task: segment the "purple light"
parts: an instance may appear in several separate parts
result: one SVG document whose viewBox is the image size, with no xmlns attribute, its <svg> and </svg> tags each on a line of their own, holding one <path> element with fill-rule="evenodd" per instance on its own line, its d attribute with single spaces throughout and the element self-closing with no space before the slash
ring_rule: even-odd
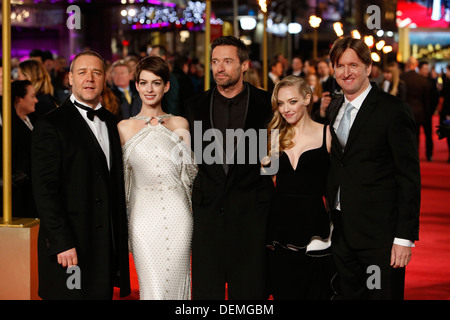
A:
<svg viewBox="0 0 450 320">
<path fill-rule="evenodd" d="M 166 28 L 171 26 L 171 23 L 167 22 L 160 22 L 160 23 L 142 24 L 135 24 L 130 27 L 134 30 L 151 29 L 157 29 Z"/>
<path fill-rule="evenodd" d="M 166 2 L 162 3 L 161 1 L 155 0 L 147 0 L 147 3 L 160 6 L 163 5 L 161 6 L 172 7 L 176 7 L 176 4 L 174 3 Z"/>
</svg>

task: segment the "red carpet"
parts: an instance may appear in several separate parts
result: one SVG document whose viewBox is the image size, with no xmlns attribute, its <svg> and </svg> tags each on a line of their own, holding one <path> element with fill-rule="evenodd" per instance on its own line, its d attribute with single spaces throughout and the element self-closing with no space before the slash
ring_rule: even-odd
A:
<svg viewBox="0 0 450 320">
<path fill-rule="evenodd" d="M 412 259 L 406 270 L 406 277 L 405 300 L 450 300 L 450 216 L 450 163 L 446 163 L 449 156 L 446 140 L 437 140 L 437 135 L 434 135 L 434 162 L 425 161 L 425 142 L 422 134 L 420 141 L 420 150 L 422 185 L 421 209 L 419 239 L 413 251 Z M 439 118 L 435 117 L 432 122 L 437 125 Z"/>
<path fill-rule="evenodd" d="M 422 183 L 422 195 L 419 240 L 413 250 L 412 259 L 406 270 L 405 300 L 450 300 L 450 178 L 450 163 L 446 163 L 449 155 L 445 139 L 440 141 L 434 133 L 434 162 L 427 162 L 424 154 L 425 142 L 422 134 L 420 141 L 420 152 Z M 131 283 L 132 294 L 123 300 L 139 300 L 138 282 L 133 263 L 132 257 L 130 254 Z M 114 299 L 119 299 L 118 290 L 115 289 Z M 434 116 L 433 122 L 437 126 L 438 118 Z"/>
<path fill-rule="evenodd" d="M 412 1 L 402 0 L 398 0 L 397 7 L 397 24 L 404 27 L 406 26 L 422 28 L 448 28 L 450 25 L 443 17 L 438 21 L 433 21 L 430 16 L 431 10 L 427 16 L 427 7 Z"/>
</svg>

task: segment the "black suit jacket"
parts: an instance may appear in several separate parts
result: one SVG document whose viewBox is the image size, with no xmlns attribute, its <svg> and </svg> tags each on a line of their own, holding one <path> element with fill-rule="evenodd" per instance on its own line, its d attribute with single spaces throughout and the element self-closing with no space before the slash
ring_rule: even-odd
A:
<svg viewBox="0 0 450 320">
<path fill-rule="evenodd" d="M 32 192 L 31 169 L 31 142 L 32 130 L 19 117 L 14 109 L 11 111 L 11 125 L 12 147 L 11 151 L 12 173 L 12 199 L 13 215 L 17 217 L 38 218 Z"/>
<path fill-rule="evenodd" d="M 34 195 L 41 222 L 38 240 L 39 286 L 39 295 L 45 299 L 111 299 L 112 281 L 116 281 L 115 285 L 121 288 L 120 295 L 124 296 L 130 293 L 126 211 L 125 203 L 121 146 L 116 126 L 117 121 L 114 115 L 108 112 L 106 121 L 110 143 L 111 168 L 108 170 L 106 159 L 94 135 L 84 119 L 70 100 L 66 99 L 62 106 L 42 117 L 34 127 L 32 141 L 32 174 Z M 69 290 L 66 285 L 68 274 L 57 262 L 56 254 L 74 247 L 77 251 L 79 265 L 81 272 L 81 289 Z"/>
<path fill-rule="evenodd" d="M 420 168 L 415 133 L 415 124 L 409 106 L 398 99 L 378 89 L 374 82 L 372 88 L 362 105 L 351 128 L 345 149 L 343 152 L 333 129 L 332 131 L 331 163 L 328 182 L 328 194 L 331 204 L 335 203 L 336 193 L 340 185 L 340 198 L 342 233 L 350 247 L 358 249 L 377 248 L 392 246 L 394 237 L 418 241 L 419 218 L 421 189 Z M 330 125 L 333 126 L 337 114 L 344 101 L 344 96 L 330 103 L 331 113 Z"/>
<path fill-rule="evenodd" d="M 341 89 L 336 80 L 333 76 L 330 75 L 325 82 L 321 83 L 322 88 L 322 92 L 328 92 L 331 94 L 335 93 L 337 90 L 337 92 L 341 91 Z"/>
<path fill-rule="evenodd" d="M 32 193 L 31 174 L 31 137 L 32 131 L 26 125 L 17 115 L 14 106 L 11 111 L 11 158 L 12 180 L 12 213 L 14 217 L 27 218 L 37 218 L 37 214 Z M 0 125 L 0 148 L 0 156 L 3 160 L 3 149 L 2 145 L 3 127 Z M 3 204 L 3 171 L 1 171 L 0 176 L 2 180 L 1 185 L 1 198 Z M 0 118 L 2 115 L 2 100 L 0 95 Z M 1 214 L 3 214 L 3 205 L 1 208 Z"/>
<path fill-rule="evenodd" d="M 131 97 L 131 105 L 127 100 L 124 93 L 115 86 L 113 85 L 111 88 L 111 90 L 119 100 L 119 106 L 121 113 L 122 119 L 127 119 L 133 116 L 136 116 L 140 111 L 142 106 L 142 102 L 138 93 L 135 86 L 135 82 L 130 81 L 129 86 L 129 93 Z"/>
<path fill-rule="evenodd" d="M 276 84 L 274 82 L 270 76 L 268 75 L 267 74 L 268 81 L 268 85 L 267 92 L 272 93 L 274 89 Z"/>
<path fill-rule="evenodd" d="M 230 298 L 241 299 L 265 299 L 265 240 L 266 225 L 273 189 L 273 184 L 269 176 L 261 176 L 259 159 L 253 164 L 246 158 L 245 164 L 230 164 L 227 175 L 221 163 L 199 163 L 199 171 L 193 185 L 193 209 L 194 221 L 192 270 L 194 299 L 224 299 L 224 283 L 228 282 Z M 198 163 L 204 153 L 211 154 L 210 148 L 212 144 L 205 134 L 209 129 L 214 128 L 212 113 L 212 99 L 214 88 L 189 100 L 186 109 L 192 135 L 193 147 Z M 264 129 L 271 115 L 270 94 L 249 84 L 249 98 L 244 129 Z M 248 140 L 245 149 L 248 154 Z M 261 139 L 268 139 L 264 134 Z"/>
<path fill-rule="evenodd" d="M 424 123 L 426 114 L 429 109 L 430 99 L 430 85 L 427 79 L 413 70 L 409 70 L 411 71 L 406 72 L 401 75 L 401 79 L 405 82 L 406 88 L 406 98 L 405 102 L 411 107 L 414 117 L 416 124 L 420 125 Z"/>
</svg>

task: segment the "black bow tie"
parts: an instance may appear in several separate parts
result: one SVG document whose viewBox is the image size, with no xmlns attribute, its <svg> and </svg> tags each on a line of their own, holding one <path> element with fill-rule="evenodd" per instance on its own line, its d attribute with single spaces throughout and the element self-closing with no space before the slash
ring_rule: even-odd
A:
<svg viewBox="0 0 450 320">
<path fill-rule="evenodd" d="M 82 105 L 76 101 L 74 101 L 74 105 L 86 111 L 87 112 L 87 116 L 89 120 L 93 121 L 95 116 L 97 116 L 101 121 L 105 121 L 106 117 L 105 116 L 105 111 L 103 107 L 99 109 L 95 110 L 93 109 Z"/>
</svg>

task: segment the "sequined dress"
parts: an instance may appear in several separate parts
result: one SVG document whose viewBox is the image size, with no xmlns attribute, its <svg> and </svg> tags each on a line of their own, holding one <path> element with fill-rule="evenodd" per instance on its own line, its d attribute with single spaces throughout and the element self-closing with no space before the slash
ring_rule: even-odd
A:
<svg viewBox="0 0 450 320">
<path fill-rule="evenodd" d="M 191 205 L 191 187 L 197 171 L 190 148 L 173 132 L 162 124 L 164 119 L 172 115 L 161 116 L 157 125 L 149 124 L 150 118 L 138 116 L 130 119 L 148 120 L 148 124 L 129 140 L 123 146 L 126 191 L 130 250 L 133 256 L 139 283 L 140 300 L 186 300 L 191 298 L 190 271 L 191 240 L 193 227 L 193 221 Z"/>
</svg>

